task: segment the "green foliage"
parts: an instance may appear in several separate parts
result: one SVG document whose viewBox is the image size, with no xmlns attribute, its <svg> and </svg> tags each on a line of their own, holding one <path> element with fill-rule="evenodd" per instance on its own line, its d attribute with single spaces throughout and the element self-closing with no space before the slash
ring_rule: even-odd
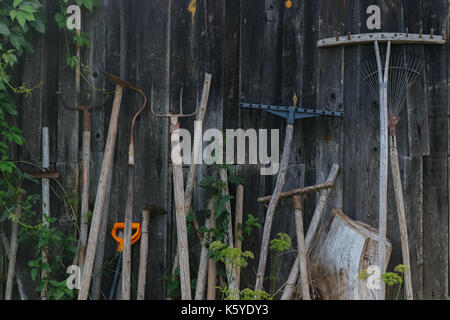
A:
<svg viewBox="0 0 450 320">
<path fill-rule="evenodd" d="M 276 293 L 276 283 L 280 271 L 279 268 L 279 258 L 287 251 L 291 249 L 291 239 L 288 234 L 283 233 L 279 233 L 277 238 L 270 241 L 270 246 L 269 248 L 271 252 L 272 256 L 272 265 L 271 272 L 269 278 L 271 281 L 271 290 L 272 298 Z"/>
<path fill-rule="evenodd" d="M 395 272 L 389 272 L 385 273 L 380 276 L 381 280 L 386 284 L 387 290 L 386 298 L 389 299 L 391 295 L 391 289 L 397 285 L 398 287 L 397 293 L 394 299 L 398 301 L 404 279 L 405 272 L 407 272 L 410 270 L 409 266 L 403 265 L 397 265 L 394 269 Z M 367 282 L 370 276 L 371 276 L 375 273 L 371 273 L 367 270 L 363 270 L 357 277 L 362 281 Z M 372 295 L 376 300 L 376 297 L 372 290 L 370 289 Z"/>
<path fill-rule="evenodd" d="M 270 241 L 270 250 L 271 250 L 278 253 L 282 253 L 290 249 L 291 247 L 291 239 L 288 234 L 283 233 L 279 233 L 277 238 Z"/>
</svg>

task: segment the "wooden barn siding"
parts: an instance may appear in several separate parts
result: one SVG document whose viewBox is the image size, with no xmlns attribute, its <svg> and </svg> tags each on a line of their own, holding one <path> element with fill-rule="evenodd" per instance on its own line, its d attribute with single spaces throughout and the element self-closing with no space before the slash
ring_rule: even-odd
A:
<svg viewBox="0 0 450 320">
<path fill-rule="evenodd" d="M 333 162 L 341 164 L 341 171 L 327 211 L 334 207 L 341 208 L 351 217 L 378 227 L 379 113 L 368 89 L 360 79 L 361 63 L 374 57 L 372 46 L 365 46 L 319 50 L 315 43 L 320 38 L 340 34 L 366 32 L 367 6 L 377 3 L 382 9 L 383 31 L 403 31 L 407 26 L 412 33 L 434 28 L 437 35 L 445 31 L 449 37 L 448 0 L 409 1 L 405 0 L 293 0 L 289 10 L 281 0 L 196 0 L 195 13 L 188 10 L 191 0 L 161 0 L 139 1 L 100 0 L 100 8 L 83 16 L 83 31 L 91 34 L 92 50 L 83 50 L 83 63 L 90 66 L 89 80 L 99 87 L 114 88 L 99 75 L 102 70 L 121 75 L 144 89 L 152 106 L 161 113 L 167 112 L 172 104 L 177 111 L 181 87 L 186 111 L 192 110 L 200 97 L 205 72 L 213 72 L 213 84 L 205 128 L 256 128 L 281 129 L 279 138 L 284 139 L 285 120 L 257 111 L 244 111 L 239 108 L 239 101 L 273 104 L 289 104 L 295 91 L 302 104 L 309 107 L 345 111 L 345 119 L 313 119 L 297 121 L 286 189 L 324 181 Z M 424 78 L 416 84 L 408 98 L 408 107 L 403 112 L 399 130 L 400 159 L 408 221 L 415 298 L 443 299 L 448 293 L 449 251 L 449 122 L 449 44 L 444 47 L 394 46 L 394 53 L 417 57 L 425 64 Z M 35 40 L 36 53 L 24 59 L 20 69 L 21 79 L 29 84 L 44 83 L 30 98 L 20 99 L 19 125 L 23 127 L 27 147 L 12 152 L 21 161 L 40 162 L 40 131 L 42 124 L 50 127 L 52 165 L 61 173 L 60 182 L 68 193 L 78 193 L 80 126 L 80 114 L 63 110 L 60 99 L 54 93 L 59 89 L 64 92 L 66 101 L 73 101 L 74 74 L 66 67 L 63 35 L 51 24 L 46 36 Z M 165 297 L 167 287 L 161 277 L 172 265 L 176 244 L 167 120 L 154 118 L 147 109 L 137 123 L 135 220 L 140 221 L 142 208 L 152 203 L 167 210 L 168 216 L 152 216 L 150 222 L 150 245 L 147 296 L 152 299 Z M 111 191 L 105 259 L 113 258 L 115 246 L 108 233 L 113 223 L 122 220 L 125 205 L 126 163 L 130 122 L 141 101 L 135 93 L 127 91 L 123 100 Z M 259 166 L 241 165 L 236 168 L 246 181 L 244 210 L 264 220 L 265 208 L 255 202 L 257 197 L 272 193 L 276 177 L 260 177 Z M 93 111 L 91 202 L 94 203 L 111 110 L 110 101 L 106 107 Z M 283 201 L 277 210 L 272 233 L 287 232 L 296 240 L 290 201 Z M 402 261 L 394 198 L 390 196 L 388 237 L 394 244 L 390 269 Z M 257 257 L 243 273 L 242 287 L 254 285 L 262 233 L 257 230 L 244 244 L 244 249 L 252 250 Z M 54 194 L 52 198 L 52 214 L 59 217 L 58 224 L 70 230 L 71 222 L 61 200 Z M 290 252 L 282 258 L 279 286 L 286 279 L 295 255 Z M 83 103 L 99 103 L 103 99 L 100 93 L 89 94 L 87 86 L 83 85 Z M 315 196 L 305 199 L 306 228 L 315 208 Z M 33 249 L 23 245 L 20 249 L 19 265 L 24 269 Z M 197 189 L 195 204 L 197 211 L 206 208 L 207 195 Z M 51 0 L 46 0 L 46 8 L 50 22 L 56 9 Z M 110 289 L 111 273 L 106 273 L 103 284 L 104 293 Z M 136 246 L 132 253 L 135 276 L 139 254 Z M 27 273 L 28 295 L 37 298 Z M 191 130 L 193 125 L 191 119 L 182 121 L 182 126 Z M 199 180 L 208 173 L 203 166 L 197 175 Z M 64 192 L 54 181 L 52 185 L 59 196 Z M 39 186 L 27 186 L 38 193 Z"/>
</svg>

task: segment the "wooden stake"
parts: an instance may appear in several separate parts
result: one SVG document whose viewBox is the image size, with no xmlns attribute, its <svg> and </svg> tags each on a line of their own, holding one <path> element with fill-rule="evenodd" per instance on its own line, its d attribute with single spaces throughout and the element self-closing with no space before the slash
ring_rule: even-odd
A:
<svg viewBox="0 0 450 320">
<path fill-rule="evenodd" d="M 401 241 L 402 250 L 403 264 L 411 268 L 410 259 L 407 226 L 404 203 L 403 195 L 403 191 L 400 172 L 397 147 L 396 136 L 392 135 L 390 138 L 390 152 L 391 168 L 396 201 L 399 224 Z M 413 291 L 412 286 L 411 271 L 409 270 L 404 274 L 405 290 L 406 300 L 413 300 Z"/>
<path fill-rule="evenodd" d="M 20 192 L 18 196 L 18 206 L 17 206 L 11 228 L 11 238 L 8 257 L 8 270 L 6 286 L 5 293 L 5 300 L 12 300 L 12 293 L 13 289 L 14 279 L 16 272 L 16 262 L 18 246 L 17 238 L 18 234 L 19 226 L 18 220 L 22 213 L 22 207 L 20 203 L 24 195 Z M 19 191 L 22 187 L 20 182 L 19 187 Z"/>
<path fill-rule="evenodd" d="M 208 261 L 208 275 L 207 296 L 207 300 L 215 300 L 216 298 L 216 276 L 217 278 L 216 262 L 211 257 Z M 211 212 L 210 221 L 210 225 L 211 229 L 215 229 L 216 227 L 214 209 L 212 209 Z M 214 237 L 214 233 L 211 233 L 211 237 Z"/>
<path fill-rule="evenodd" d="M 190 166 L 188 177 L 186 185 L 185 200 L 185 212 L 187 216 L 192 208 L 192 200 L 193 196 L 198 165 L 197 164 L 197 159 L 200 159 L 202 155 L 202 139 L 194 140 L 193 155 L 193 162 Z M 203 125 L 205 119 L 210 93 L 212 82 L 212 75 L 207 73 L 205 77 L 199 111 L 197 115 L 197 119 L 200 123 L 200 132 Z M 172 270 L 172 274 L 174 274 L 175 270 L 179 265 L 179 253 L 177 247 L 174 263 Z M 199 228 L 198 223 L 196 218 L 194 218 L 194 227 L 198 230 Z"/>
<path fill-rule="evenodd" d="M 303 214 L 302 201 L 301 196 L 297 195 L 293 197 L 293 203 L 295 212 L 296 230 L 297 235 L 298 255 L 300 275 L 300 284 L 302 295 L 303 300 L 311 300 L 309 288 L 309 280 L 307 250 L 306 251 L 305 238 L 303 224 Z"/>
<path fill-rule="evenodd" d="M 140 259 L 139 266 L 138 283 L 137 296 L 137 300 L 144 300 L 145 298 L 146 277 L 147 273 L 148 246 L 149 236 L 149 224 L 150 214 L 149 210 L 142 210 L 142 232 L 140 250 Z"/>
<path fill-rule="evenodd" d="M 47 218 L 50 214 L 50 180 L 45 177 L 42 181 L 42 224 L 44 228 L 49 228 L 49 223 Z M 46 126 L 42 130 L 42 168 L 44 171 L 48 170 L 50 166 L 49 149 L 49 130 Z M 41 252 L 42 263 L 48 263 L 48 249 L 46 246 Z M 41 300 L 46 300 L 48 287 L 46 283 L 45 283 L 41 291 Z M 45 270 L 41 270 L 41 280 L 45 280 L 48 279 L 48 272 Z"/>
<path fill-rule="evenodd" d="M 242 250 L 242 242 L 239 238 L 242 236 L 243 214 L 244 191 L 244 186 L 238 185 L 236 193 L 236 198 L 235 221 L 235 237 L 234 244 L 237 249 Z M 235 277 L 236 285 L 236 289 L 240 289 L 240 267 L 236 265 L 236 273 Z"/>
<path fill-rule="evenodd" d="M 237 288 L 236 285 L 236 268 L 233 268 L 233 263 L 230 259 L 226 259 L 225 264 L 227 276 L 228 287 L 230 291 L 230 300 L 239 300 L 239 295 L 235 293 Z M 232 214 L 230 201 L 226 201 L 226 208 L 230 215 L 229 218 L 227 232 L 226 242 L 227 246 L 233 248 L 234 246 L 233 242 L 234 238 L 233 237 L 232 218 Z M 228 174 L 226 169 L 222 169 L 220 172 L 220 178 L 224 185 L 223 196 L 229 196 L 228 181 Z"/>
<path fill-rule="evenodd" d="M 87 300 L 88 298 L 93 266 L 97 247 L 97 242 L 100 229 L 101 218 L 104 211 L 105 200 L 107 196 L 106 192 L 111 181 L 112 170 L 113 164 L 115 147 L 116 143 L 118 127 L 118 122 L 123 92 L 123 88 L 117 84 L 108 135 L 101 172 L 94 209 L 91 225 L 85 263 L 83 270 L 82 281 L 78 297 L 78 300 Z"/>
<path fill-rule="evenodd" d="M 23 283 L 23 279 L 22 274 L 19 269 L 15 269 L 15 277 L 18 290 L 20 297 L 21 301 L 28 300 L 28 299 L 26 295 Z M 4 233 L 0 235 L 3 245 L 3 247 L 5 251 L 8 258 L 9 259 L 11 259 L 10 245 L 8 240 L 5 234 Z"/>
<path fill-rule="evenodd" d="M 182 164 L 182 159 L 172 159 L 173 169 L 173 179 L 174 195 L 176 214 L 177 233 L 179 257 L 182 300 L 192 300 L 190 279 L 189 258 L 188 242 L 186 222 L 185 205 L 184 181 Z M 178 131 L 179 127 L 178 118 L 173 116 L 170 120 L 171 124 L 171 131 L 172 151 L 180 142 L 180 136 Z"/>
<path fill-rule="evenodd" d="M 197 277 L 197 282 L 195 296 L 195 300 L 203 300 L 207 281 L 208 257 L 208 250 L 207 245 L 212 241 L 205 236 L 204 236 L 201 243 L 202 245 L 200 257 L 199 266 Z M 213 203 L 213 199 L 210 199 L 208 207 L 212 215 L 214 215 Z M 207 218 L 205 222 L 205 227 L 209 230 L 211 227 L 211 218 Z"/>
<path fill-rule="evenodd" d="M 133 220 L 134 186 L 135 182 L 134 165 L 128 165 L 128 182 L 126 204 L 125 215 L 125 219 L 123 253 L 122 271 L 121 278 L 121 300 L 131 300 L 131 249 L 132 226 Z"/>
<path fill-rule="evenodd" d="M 326 207 L 328 199 L 331 189 L 326 189 L 321 191 L 321 195 L 308 230 L 307 235 L 305 241 L 305 246 L 308 254 L 313 244 L 313 240 L 316 235 Z M 298 257 L 297 257 L 287 281 L 281 300 L 290 300 L 292 296 L 298 277 L 300 270 L 300 262 Z M 338 174 L 339 170 L 339 165 L 335 164 L 332 168 L 328 177 L 327 182 L 334 184 Z"/>
</svg>

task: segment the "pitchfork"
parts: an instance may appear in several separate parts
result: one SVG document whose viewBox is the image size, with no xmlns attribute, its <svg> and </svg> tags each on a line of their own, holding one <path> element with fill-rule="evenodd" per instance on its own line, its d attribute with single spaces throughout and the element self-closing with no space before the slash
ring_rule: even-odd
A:
<svg viewBox="0 0 450 320">
<path fill-rule="evenodd" d="M 89 192 L 90 170 L 90 161 L 91 157 L 90 152 L 91 139 L 92 119 L 90 111 L 104 106 L 110 97 L 105 98 L 102 104 L 96 105 L 89 105 L 70 107 L 66 104 L 62 92 L 58 91 L 56 95 L 61 95 L 61 101 L 64 108 L 70 111 L 82 111 L 83 124 L 82 169 L 81 204 L 80 225 L 79 256 L 79 265 L 83 266 L 85 261 L 85 256 L 87 247 L 89 223 L 87 214 L 89 210 Z"/>
<path fill-rule="evenodd" d="M 174 194 L 176 209 L 176 215 L 177 231 L 180 268 L 181 290 L 183 300 L 192 300 L 191 293 L 189 262 L 188 242 L 186 222 L 185 204 L 184 199 L 184 183 L 182 163 L 182 156 L 174 156 L 173 151 L 172 153 L 173 174 L 174 190 Z M 194 113 L 188 114 L 183 114 L 183 89 L 182 87 L 180 97 L 180 112 L 177 114 L 173 113 L 172 107 L 168 114 L 159 114 L 155 112 L 152 105 L 151 109 L 153 116 L 161 118 L 170 118 L 170 128 L 172 151 L 178 146 L 180 142 L 179 128 L 179 119 L 195 116 L 199 110 L 198 105 Z"/>
</svg>

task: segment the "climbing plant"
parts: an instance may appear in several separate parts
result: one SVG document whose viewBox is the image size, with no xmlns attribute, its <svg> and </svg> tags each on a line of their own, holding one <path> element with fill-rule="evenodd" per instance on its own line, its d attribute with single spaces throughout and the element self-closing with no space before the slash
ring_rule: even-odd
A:
<svg viewBox="0 0 450 320">
<path fill-rule="evenodd" d="M 50 217 L 46 217 L 51 227 L 43 224 L 34 209 L 41 203 L 38 195 L 29 194 L 21 185 L 24 180 L 38 183 L 29 176 L 22 172 L 10 158 L 11 151 L 13 146 L 23 147 L 24 143 L 21 130 L 15 123 L 15 119 L 18 115 L 18 109 L 15 103 L 15 96 L 20 95 L 29 98 L 34 90 L 40 87 L 42 83 L 31 84 L 25 83 L 17 85 L 14 78 L 16 68 L 24 54 L 32 54 L 34 50 L 31 40 L 36 37 L 45 34 L 47 21 L 44 12 L 42 2 L 38 0 L 1 0 L 0 5 L 0 205 L 1 209 L 0 222 L 9 221 L 18 223 L 21 227 L 18 241 L 34 244 L 35 258 L 28 262 L 32 279 L 37 279 L 39 271 L 47 271 L 48 278 L 40 280 L 36 290 L 40 291 L 45 285 L 47 289 L 47 299 L 72 299 L 76 296 L 73 291 L 66 288 L 65 278 L 61 281 L 54 280 L 66 272 L 65 261 L 71 261 L 76 253 L 76 240 L 56 227 L 56 221 Z M 66 59 L 68 66 L 73 70 L 78 63 L 78 58 L 71 53 L 74 47 L 90 47 L 89 36 L 85 33 L 79 34 L 67 27 L 66 21 L 68 17 L 66 8 L 72 3 L 91 11 L 98 5 L 98 0 L 60 0 L 60 11 L 55 16 L 56 22 L 66 36 L 66 44 L 67 52 Z M 41 250 L 49 250 L 49 262 L 43 262 L 41 258 Z M 18 205 L 23 209 L 20 218 L 14 214 Z"/>
</svg>

